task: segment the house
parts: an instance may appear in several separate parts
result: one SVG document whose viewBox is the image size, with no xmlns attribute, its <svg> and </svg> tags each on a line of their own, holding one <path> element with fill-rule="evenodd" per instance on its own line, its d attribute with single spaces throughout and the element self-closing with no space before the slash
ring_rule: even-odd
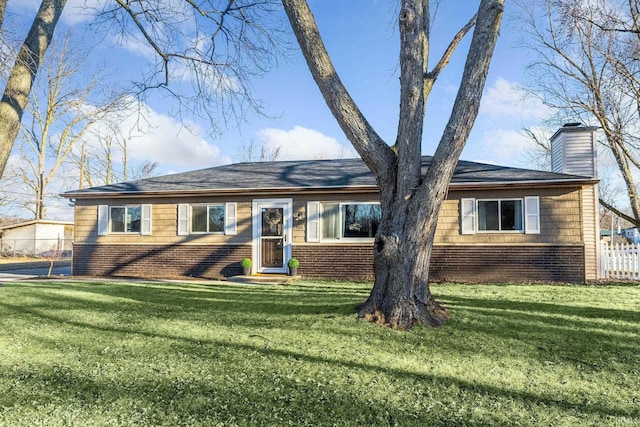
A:
<svg viewBox="0 0 640 427">
<path fill-rule="evenodd" d="M 53 254 L 57 256 L 70 255 L 72 246 L 73 234 L 73 222 L 65 221 L 41 220 L 31 220 L 0 227 L 0 254 L 4 255 L 47 256 Z"/>
<path fill-rule="evenodd" d="M 300 276 L 312 278 L 372 279 L 373 241 L 380 218 L 379 196 L 374 177 L 360 159 L 331 160 L 242 163 L 68 192 L 63 194 L 75 203 L 75 232 L 73 270 L 75 275 L 157 277 L 185 276 L 217 278 L 241 274 L 240 261 L 245 257 L 253 259 L 252 273 L 285 273 L 288 259 L 295 256 L 300 262 Z M 458 164 L 439 217 L 431 265 L 431 279 L 436 280 L 484 282 L 495 281 L 584 281 L 598 277 L 599 254 L 598 195 L 595 162 L 595 128 L 569 124 L 560 129 L 552 139 L 554 173 L 462 161 Z M 423 169 L 429 166 L 430 157 L 423 157 Z"/>
<path fill-rule="evenodd" d="M 625 238 L 626 238 L 628 242 L 635 244 L 636 244 L 640 243 L 640 232 L 637 227 L 632 227 L 628 228 L 622 229 L 622 233 Z"/>
</svg>

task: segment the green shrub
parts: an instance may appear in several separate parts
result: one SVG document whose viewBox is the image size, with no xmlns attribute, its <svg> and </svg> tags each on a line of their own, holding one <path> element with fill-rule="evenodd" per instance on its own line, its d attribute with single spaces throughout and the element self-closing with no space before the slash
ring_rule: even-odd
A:
<svg viewBox="0 0 640 427">
<path fill-rule="evenodd" d="M 291 258 L 288 262 L 288 266 L 291 268 L 299 268 L 299 264 L 300 264 L 298 259 L 296 258 Z"/>
</svg>

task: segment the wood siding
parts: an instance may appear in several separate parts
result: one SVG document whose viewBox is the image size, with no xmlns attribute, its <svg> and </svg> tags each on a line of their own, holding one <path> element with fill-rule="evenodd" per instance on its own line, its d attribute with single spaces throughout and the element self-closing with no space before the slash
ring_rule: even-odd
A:
<svg viewBox="0 0 640 427">
<path fill-rule="evenodd" d="M 442 207 L 439 216 L 435 240 L 435 244 L 575 244 L 582 244 L 583 238 L 581 203 L 581 187 L 575 188 L 553 189 L 473 191 L 452 191 Z M 521 232 L 477 232 L 473 234 L 462 234 L 460 230 L 460 200 L 465 198 L 486 199 L 498 199 L 521 198 L 527 196 L 540 196 L 540 234 L 525 234 Z"/>
<path fill-rule="evenodd" d="M 593 280 L 600 277 L 599 267 L 600 267 L 599 213 L 598 186 L 585 187 L 582 192 L 583 220 L 583 231 L 585 251 L 585 274 L 587 280 Z"/>
<path fill-rule="evenodd" d="M 597 223 L 597 206 L 593 200 L 594 187 L 517 188 L 486 190 L 452 190 L 440 211 L 432 264 L 432 278 L 436 280 L 475 281 L 516 281 L 541 280 L 583 281 L 587 278 L 594 278 L 594 253 L 596 234 L 590 224 Z M 75 207 L 74 274 L 100 276 L 115 275 L 149 277 L 191 276 L 212 278 L 240 274 L 239 262 L 244 257 L 251 257 L 252 239 L 252 203 L 255 197 L 247 196 L 213 196 L 157 198 L 78 199 Z M 273 194 L 271 198 L 293 198 L 293 236 L 292 256 L 301 260 L 300 274 L 306 277 L 372 279 L 372 243 L 325 242 L 306 243 L 307 202 L 370 202 L 379 200 L 377 192 L 353 194 L 335 193 Z M 508 233 L 478 233 L 469 235 L 460 233 L 460 200 L 464 198 L 487 199 L 522 198 L 526 196 L 538 196 L 540 201 L 540 234 Z M 237 202 L 237 235 L 195 234 L 179 237 L 177 227 L 177 204 L 219 204 Z M 148 236 L 137 234 L 112 234 L 99 236 L 97 230 L 98 205 L 120 206 L 152 204 L 152 233 Z"/>
</svg>

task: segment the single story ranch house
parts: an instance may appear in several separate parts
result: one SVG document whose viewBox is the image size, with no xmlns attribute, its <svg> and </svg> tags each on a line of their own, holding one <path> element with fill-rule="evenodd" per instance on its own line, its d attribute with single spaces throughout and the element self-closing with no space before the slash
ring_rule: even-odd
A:
<svg viewBox="0 0 640 427">
<path fill-rule="evenodd" d="M 299 275 L 311 278 L 372 279 L 373 241 L 380 218 L 379 195 L 374 178 L 361 159 L 332 160 L 241 163 L 105 186 L 77 190 L 64 193 L 75 203 L 75 225 L 73 271 L 75 275 L 146 277 L 168 277 L 181 276 L 220 278 L 241 274 L 240 260 L 247 257 L 253 261 L 252 274 L 286 273 L 288 260 L 295 256 L 300 262 Z M 526 281 L 564 281 L 581 282 L 598 277 L 599 255 L 598 194 L 595 161 L 595 128 L 568 123 L 552 137 L 552 160 L 554 173 L 459 161 L 446 199 L 440 212 L 431 265 L 432 280 L 487 282 Z M 428 168 L 430 157 L 423 157 L 423 168 Z"/>
</svg>

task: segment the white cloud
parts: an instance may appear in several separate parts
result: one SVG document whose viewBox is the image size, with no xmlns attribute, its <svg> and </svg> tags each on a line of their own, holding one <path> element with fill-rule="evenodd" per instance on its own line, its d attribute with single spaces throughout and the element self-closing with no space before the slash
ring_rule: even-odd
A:
<svg viewBox="0 0 640 427">
<path fill-rule="evenodd" d="M 132 111 L 120 126 L 124 135 L 131 130 L 131 136 L 128 147 L 130 159 L 142 161 L 146 160 L 157 161 L 163 170 L 169 167 L 178 170 L 184 170 L 202 167 L 209 167 L 229 163 L 230 159 L 222 155 L 219 148 L 205 139 L 203 129 L 194 123 L 183 123 L 170 116 L 148 109 L 143 110 L 144 120 L 138 120 L 137 111 Z"/>
<path fill-rule="evenodd" d="M 521 165 L 527 150 L 531 145 L 529 139 L 518 130 L 500 129 L 495 129 L 484 132 L 480 142 L 482 148 L 479 150 L 486 159 L 475 159 L 474 161 L 485 163 L 504 165 Z"/>
<path fill-rule="evenodd" d="M 258 131 L 258 136 L 270 150 L 280 147 L 281 153 L 279 160 L 292 160 L 346 158 L 352 158 L 358 156 L 355 150 L 349 145 L 344 145 L 334 138 L 326 135 L 318 131 L 300 126 L 296 126 L 292 129 L 288 130 L 273 128 L 266 128 Z"/>
<path fill-rule="evenodd" d="M 118 36 L 111 39 L 112 43 L 138 56 L 147 60 L 150 60 L 155 58 L 157 54 L 154 49 L 150 46 L 148 42 L 140 40 L 130 35 L 124 34 Z"/>
<path fill-rule="evenodd" d="M 61 18 L 67 25 L 77 25 L 94 19 L 99 10 L 106 4 L 107 0 L 68 0 L 63 11 Z"/>
<path fill-rule="evenodd" d="M 494 84 L 488 88 L 483 96 L 480 109 L 481 114 L 485 115 L 493 119 L 512 119 L 516 118 L 522 124 L 537 122 L 549 117 L 552 113 L 550 109 L 542 104 L 540 100 L 530 97 L 525 97 L 524 93 L 518 89 L 516 84 L 509 82 L 502 78 L 498 78 Z"/>
<path fill-rule="evenodd" d="M 197 124 L 190 122 L 183 122 L 173 117 L 155 111 L 145 104 L 139 105 L 134 101 L 122 115 L 112 119 L 117 123 L 118 139 L 127 138 L 128 161 L 130 166 L 147 161 L 158 162 L 159 166 L 156 172 L 162 174 L 172 171 L 176 172 L 230 163 L 231 159 L 223 155 L 218 147 L 210 142 L 205 136 L 203 129 Z M 92 156 L 104 156 L 104 150 L 99 143 L 114 132 L 105 124 L 98 124 L 86 138 Z M 114 161 L 120 163 L 122 159 L 122 149 L 114 143 L 112 147 Z M 77 145 L 76 152 L 81 149 Z"/>
</svg>

